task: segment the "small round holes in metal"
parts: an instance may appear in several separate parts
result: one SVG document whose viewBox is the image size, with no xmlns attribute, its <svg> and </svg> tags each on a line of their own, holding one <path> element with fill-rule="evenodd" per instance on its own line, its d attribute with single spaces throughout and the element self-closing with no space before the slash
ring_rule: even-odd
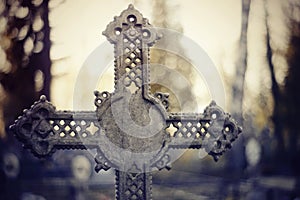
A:
<svg viewBox="0 0 300 200">
<path fill-rule="evenodd" d="M 65 123 L 65 121 L 64 120 L 60 120 L 59 124 L 63 126 Z"/>
<path fill-rule="evenodd" d="M 136 64 L 135 63 L 131 63 L 130 65 L 132 68 L 136 67 Z"/>
<path fill-rule="evenodd" d="M 102 100 L 101 99 L 97 99 L 97 103 L 100 104 L 102 103 Z"/>
<path fill-rule="evenodd" d="M 126 58 L 125 61 L 125 63 L 129 64 L 131 61 L 131 59 L 130 58 Z"/>
<path fill-rule="evenodd" d="M 233 127 L 230 125 L 226 125 L 224 129 L 225 133 L 229 133 L 233 132 Z"/>
<path fill-rule="evenodd" d="M 143 30 L 142 34 L 144 38 L 147 38 L 145 39 L 150 38 L 151 34 L 149 30 Z"/>
<path fill-rule="evenodd" d="M 217 114 L 215 113 L 214 113 L 211 115 L 212 119 L 216 119 L 217 118 Z"/>
<path fill-rule="evenodd" d="M 198 130 L 194 127 L 192 127 L 191 131 L 194 133 Z"/>
<path fill-rule="evenodd" d="M 115 35 L 119 36 L 121 34 L 122 30 L 120 27 L 116 27 L 118 28 L 115 28 Z"/>
<path fill-rule="evenodd" d="M 65 128 L 66 131 L 70 131 L 72 129 L 67 125 Z"/>
<path fill-rule="evenodd" d="M 102 97 L 106 98 L 107 96 L 108 98 L 108 94 L 105 92 L 103 92 L 102 95 Z"/>
<path fill-rule="evenodd" d="M 129 15 L 127 18 L 128 22 L 131 23 L 136 23 L 137 20 L 135 15 Z"/>
<path fill-rule="evenodd" d="M 129 75 L 133 78 L 137 75 L 132 71 Z"/>
<path fill-rule="evenodd" d="M 129 73 L 131 69 L 129 68 L 131 67 L 126 67 L 125 70 L 128 74 Z"/>
<path fill-rule="evenodd" d="M 129 53 L 130 51 L 129 47 L 128 49 L 127 47 L 125 50 L 125 53 Z"/>
<path fill-rule="evenodd" d="M 134 43 L 130 43 L 129 47 L 133 49 L 134 47 L 135 49 L 135 44 Z"/>
<path fill-rule="evenodd" d="M 137 56 L 133 53 L 131 53 L 130 56 L 131 58 L 135 58 Z"/>
<path fill-rule="evenodd" d="M 79 126 L 78 126 L 74 129 L 78 132 L 82 131 L 81 130 L 81 127 Z"/>
<path fill-rule="evenodd" d="M 70 134 L 71 137 L 75 137 L 76 135 L 76 133 L 72 131 Z"/>
<path fill-rule="evenodd" d="M 60 129 L 58 125 L 55 125 L 54 128 L 55 131 L 58 131 Z"/>
</svg>

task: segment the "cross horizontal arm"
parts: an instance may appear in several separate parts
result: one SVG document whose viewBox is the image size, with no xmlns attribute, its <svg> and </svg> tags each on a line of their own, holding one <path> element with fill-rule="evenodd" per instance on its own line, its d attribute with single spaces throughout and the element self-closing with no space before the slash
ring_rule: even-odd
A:
<svg viewBox="0 0 300 200">
<path fill-rule="evenodd" d="M 231 148 L 231 143 L 236 139 L 238 135 L 241 131 L 241 129 L 228 113 L 226 113 L 213 101 L 205 110 L 203 114 L 186 114 L 182 113 L 178 114 L 170 114 L 167 120 L 167 127 L 166 131 L 170 134 L 171 140 L 169 144 L 170 148 L 204 148 L 208 154 L 212 155 L 216 161 L 227 149 Z"/>
<path fill-rule="evenodd" d="M 79 112 L 69 111 L 56 111 L 55 107 L 51 103 L 46 100 L 45 96 L 42 96 L 39 101 L 35 102 L 29 110 L 24 110 L 24 114 L 17 119 L 10 129 L 16 136 L 19 139 L 23 142 L 24 146 L 32 151 L 35 156 L 40 157 L 48 156 L 57 149 L 76 149 L 97 148 L 97 142 L 96 137 L 101 131 L 96 115 L 95 111 L 83 111 Z"/>
</svg>

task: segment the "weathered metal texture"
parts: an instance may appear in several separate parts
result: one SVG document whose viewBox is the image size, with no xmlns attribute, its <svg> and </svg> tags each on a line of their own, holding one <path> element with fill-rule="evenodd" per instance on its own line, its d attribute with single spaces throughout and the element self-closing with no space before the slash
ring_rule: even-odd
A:
<svg viewBox="0 0 300 200">
<path fill-rule="evenodd" d="M 157 32 L 141 14 L 131 5 L 111 22 L 103 33 L 115 47 L 115 89 L 114 93 L 95 91 L 95 99 L 96 111 L 77 112 L 73 111 L 56 111 L 55 107 L 42 96 L 29 110 L 25 110 L 23 115 L 17 119 L 10 129 L 20 141 L 38 157 L 50 156 L 57 149 L 82 149 L 93 148 L 97 150 L 95 171 L 106 170 L 112 167 L 116 170 L 116 199 L 151 199 L 151 171 L 164 168 L 171 169 L 171 156 L 168 151 L 171 148 L 204 148 L 216 161 L 228 149 L 241 131 L 237 123 L 214 102 L 209 105 L 202 114 L 194 113 L 168 113 L 168 95 L 161 93 L 151 94 L 149 82 L 149 47 L 162 36 Z"/>
</svg>

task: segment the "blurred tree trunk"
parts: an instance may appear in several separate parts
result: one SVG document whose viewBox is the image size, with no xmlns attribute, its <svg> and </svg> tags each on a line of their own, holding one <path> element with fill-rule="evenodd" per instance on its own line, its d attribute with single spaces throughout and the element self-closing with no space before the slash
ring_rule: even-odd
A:
<svg viewBox="0 0 300 200">
<path fill-rule="evenodd" d="M 272 118 L 274 125 L 274 133 L 276 140 L 277 144 L 276 151 L 276 157 L 278 156 L 282 158 L 285 153 L 283 134 L 284 119 L 283 116 L 283 105 L 284 103 L 282 93 L 280 89 L 279 85 L 276 79 L 275 70 L 275 68 L 273 62 L 272 63 L 273 52 L 270 41 L 271 41 L 270 33 L 270 29 L 268 23 L 268 14 L 266 6 L 265 7 L 265 11 L 266 15 L 265 19 L 266 27 L 266 53 L 267 61 L 270 72 L 272 85 L 271 88 L 273 97 L 274 105 L 273 111 Z"/>
<path fill-rule="evenodd" d="M 6 127 L 13 123 L 17 116 L 21 115 L 23 109 L 30 107 L 40 94 L 45 94 L 49 99 L 50 95 L 50 87 L 51 79 L 50 68 L 51 64 L 49 52 L 51 43 L 50 40 L 50 30 L 48 16 L 49 10 L 48 6 L 49 0 L 37 1 L 24 0 L 22 1 L 7 1 L 5 9 L 1 17 L 7 18 L 6 32 L 1 36 L 8 41 L 10 45 L 2 48 L 5 50 L 7 61 L 9 64 L 9 70 L 5 71 L 0 71 L 0 82 L 5 93 L 5 98 L 2 106 L 4 122 Z"/>
<path fill-rule="evenodd" d="M 274 158 L 276 162 L 282 158 L 284 162 L 280 164 L 293 168 L 295 173 L 299 173 L 298 170 L 300 166 L 299 158 L 299 136 L 300 132 L 298 126 L 298 115 L 300 112 L 300 93 L 299 95 L 300 87 L 298 78 L 300 77 L 300 22 L 290 16 L 290 37 L 286 57 L 288 65 L 288 70 L 284 85 L 281 88 L 276 79 L 275 67 L 272 61 L 274 54 L 271 44 L 270 27 L 268 23 L 268 13 L 266 7 L 266 33 L 267 55 L 267 60 L 271 75 L 272 85 L 272 93 L 274 101 L 273 115 L 272 118 L 274 125 L 274 133 L 277 143 L 276 149 Z M 300 5 L 291 8 L 290 13 L 300 12 Z"/>
<path fill-rule="evenodd" d="M 239 55 L 238 59 L 236 63 L 235 80 L 232 87 L 232 103 L 231 110 L 232 114 L 237 121 L 241 124 L 243 123 L 243 118 L 242 114 L 243 108 L 244 86 L 245 80 L 245 76 L 247 69 L 247 59 L 248 55 L 247 44 L 247 39 L 249 15 L 251 0 L 242 0 L 242 8 L 241 31 L 239 43 Z"/>
<path fill-rule="evenodd" d="M 249 14 L 250 10 L 251 0 L 242 0 L 242 12 L 241 27 L 241 31 L 239 43 L 239 55 L 238 59 L 236 63 L 236 68 L 234 80 L 232 88 L 232 99 L 231 110 L 232 116 L 236 119 L 239 124 L 243 125 L 243 107 L 244 89 L 245 77 L 247 69 L 247 59 L 248 55 L 247 44 L 247 36 L 248 30 Z M 236 142 L 233 147 L 233 149 L 229 156 L 232 160 L 228 163 L 230 168 L 235 170 L 237 174 L 240 174 L 245 167 L 245 161 L 244 145 L 243 136 L 241 136 Z"/>
<path fill-rule="evenodd" d="M 300 74 L 300 22 L 292 19 L 291 24 L 291 35 L 290 39 L 287 57 L 289 69 L 288 68 L 288 73 L 286 78 L 284 92 L 285 90 L 285 104 L 286 102 L 285 111 L 285 128 L 288 134 L 289 139 L 288 144 L 288 154 L 291 160 L 290 161 L 295 173 L 299 174 L 299 169 L 300 165 L 299 156 L 300 151 L 299 146 L 299 133 L 300 135 L 298 120 L 300 112 L 300 92 L 299 94 L 300 88 L 299 80 Z M 300 5 L 298 9 L 298 12 L 300 12 Z"/>
</svg>

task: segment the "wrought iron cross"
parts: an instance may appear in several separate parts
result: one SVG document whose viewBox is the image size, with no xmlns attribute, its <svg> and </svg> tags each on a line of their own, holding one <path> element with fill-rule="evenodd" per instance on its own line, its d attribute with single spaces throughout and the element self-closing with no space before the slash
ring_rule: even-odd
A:
<svg viewBox="0 0 300 200">
<path fill-rule="evenodd" d="M 115 48 L 115 89 L 114 93 L 95 91 L 95 99 L 96 111 L 57 111 L 53 105 L 42 96 L 39 101 L 35 102 L 29 110 L 25 110 L 23 116 L 20 116 L 10 128 L 19 140 L 37 157 L 45 157 L 51 155 L 56 149 L 97 149 L 97 154 L 95 158 L 96 164 L 95 171 L 99 171 L 114 168 L 116 173 L 116 199 L 151 199 L 151 171 L 165 168 L 170 169 L 172 156 L 170 149 L 204 148 L 216 160 L 228 149 L 241 131 L 241 129 L 232 118 L 213 102 L 206 108 L 202 114 L 194 113 L 168 113 L 168 95 L 163 93 L 151 94 L 149 82 L 149 47 L 153 45 L 155 41 L 161 37 L 149 22 L 131 5 L 112 21 L 103 33 Z"/>
</svg>

